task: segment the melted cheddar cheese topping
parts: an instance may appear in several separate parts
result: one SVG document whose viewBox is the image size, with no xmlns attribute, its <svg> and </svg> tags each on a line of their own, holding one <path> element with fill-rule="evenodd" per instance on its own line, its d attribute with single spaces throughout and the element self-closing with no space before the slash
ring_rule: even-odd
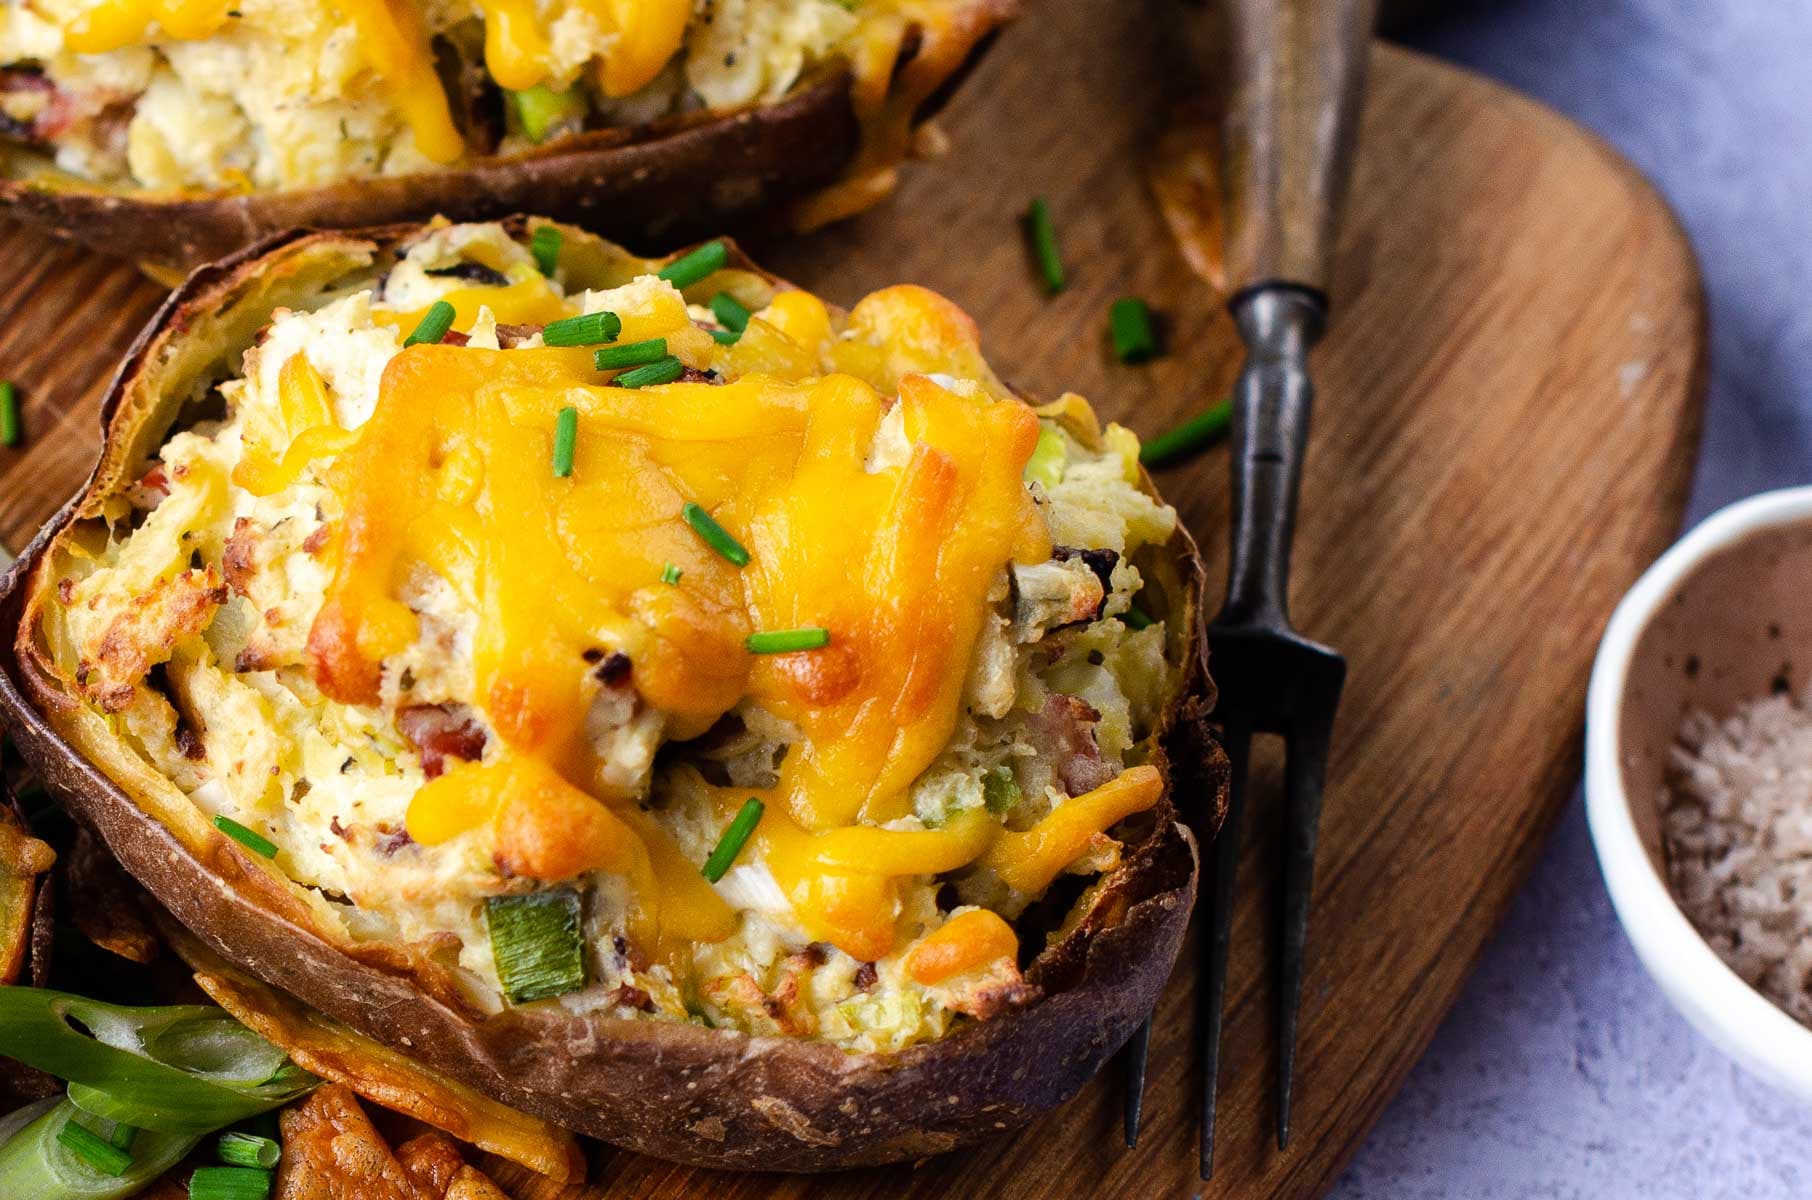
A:
<svg viewBox="0 0 1812 1200">
<path fill-rule="evenodd" d="M 1027 997 L 1012 918 L 1066 871 L 1094 876 L 1118 862 L 1114 826 L 1159 800 L 1163 777 L 1127 755 L 1155 718 L 1167 674 L 1161 623 L 1135 632 L 1118 619 L 1141 584 L 1129 552 L 1170 536 L 1175 516 L 1137 490 L 1136 442 L 1117 428 L 1089 447 L 1008 394 L 981 356 L 973 323 L 946 300 L 913 286 L 877 291 L 846 313 L 732 270 L 686 294 L 646 273 L 604 291 L 569 292 L 494 226 L 440 226 L 414 244 L 377 287 L 277 318 L 226 386 L 229 419 L 173 436 L 138 500 L 146 516 L 98 556 L 70 560 L 63 622 L 46 635 L 90 702 L 122 722 L 196 805 L 269 834 L 282 869 L 405 940 L 454 936 L 463 970 L 495 988 L 482 913 L 487 898 L 555 887 L 586 893 L 595 1003 L 885 1049 L 938 1035 L 956 1015 L 983 1016 Z M 594 347 L 546 347 L 537 331 L 550 320 L 601 310 L 618 315 L 621 345 L 661 337 L 690 375 L 667 385 L 627 388 L 593 364 Z M 720 345 L 698 299 L 737 289 L 756 311 L 739 338 Z M 764 814 L 715 886 L 700 866 L 751 797 Z M 749 634 L 806 627 L 829 631 L 816 649 L 753 654 Z M 399 344 L 435 301 L 454 307 L 453 331 L 439 344 Z M 748 551 L 738 566 L 683 516 L 694 504 Z M 557 424 L 570 410 L 577 432 L 570 473 L 553 470 Z"/>
</svg>

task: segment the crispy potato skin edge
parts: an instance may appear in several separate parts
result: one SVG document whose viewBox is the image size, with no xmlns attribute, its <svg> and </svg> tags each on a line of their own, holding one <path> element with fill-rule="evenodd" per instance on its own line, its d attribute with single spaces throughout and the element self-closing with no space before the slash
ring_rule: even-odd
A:
<svg viewBox="0 0 1812 1200">
<path fill-rule="evenodd" d="M 341 1021 L 513 1106 L 615 1144 L 677 1161 L 716 1167 L 816 1171 L 918 1158 L 1018 1127 L 1074 1095 L 1152 1011 L 1177 956 L 1195 895 L 1197 840 L 1177 816 L 1172 799 L 1183 798 L 1202 837 L 1212 837 L 1225 811 L 1228 767 L 1205 717 L 1211 704 L 1200 608 L 1203 567 L 1185 530 L 1176 538 L 1176 609 L 1187 666 L 1169 726 L 1170 785 L 1148 836 L 1089 895 L 1089 909 L 1027 969 L 1046 995 L 1027 1007 L 895 1055 L 850 1054 L 820 1042 L 761 1037 L 676 1023 L 572 1015 L 552 1002 L 482 1017 L 446 989 L 429 986 L 418 962 L 352 952 L 315 925 L 268 868 L 220 837 L 185 837 L 154 817 L 70 743 L 58 722 L 72 702 L 32 654 L 28 618 L 37 570 L 57 533 L 84 514 L 86 500 L 120 470 L 105 454 L 90 482 L 45 528 L 0 581 L 0 717 L 47 787 L 105 840 L 124 866 L 220 955 Z M 165 304 L 128 354 L 102 406 L 107 443 L 140 441 L 157 412 L 145 406 L 146 380 L 210 311 L 270 273 L 286 270 L 315 246 L 358 243 L 381 254 L 415 226 L 350 233 L 288 232 L 199 271 Z"/>
</svg>

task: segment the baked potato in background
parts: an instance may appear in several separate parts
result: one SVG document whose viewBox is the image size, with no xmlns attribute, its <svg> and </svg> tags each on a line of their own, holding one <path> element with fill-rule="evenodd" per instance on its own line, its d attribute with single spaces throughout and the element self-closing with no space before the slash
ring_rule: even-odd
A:
<svg viewBox="0 0 1812 1200">
<path fill-rule="evenodd" d="M 1224 805 L 1225 762 L 1207 729 L 1200 565 L 1188 535 L 1154 496 L 1128 431 L 1100 428 L 1079 396 L 1030 411 L 991 372 L 967 316 L 922 288 L 885 289 L 843 314 L 761 272 L 722 242 L 667 264 L 685 296 L 644 260 L 571 227 L 516 217 L 500 225 L 287 233 L 192 275 L 138 340 L 104 401 L 104 450 L 89 484 L 28 548 L 0 588 L 0 715 L 45 782 L 211 951 L 357 1031 L 518 1109 L 642 1152 L 702 1165 L 806 1171 L 913 1158 L 1011 1129 L 1076 1092 L 1151 1010 L 1175 960 L 1193 897 L 1197 856 L 1171 796 L 1211 835 Z M 548 348 L 546 325 L 580 311 L 621 326 L 607 352 L 662 335 L 674 370 L 646 389 L 598 385 L 592 346 Z M 498 913 L 524 902 L 574 914 L 562 931 L 506 947 Z M 823 622 L 816 648 L 752 655 L 746 637 Z M 561 403 L 584 414 L 564 479 L 557 468 Z M 727 832 L 755 795 L 767 803 L 744 849 Z M 677 518 L 685 495 L 700 499 L 722 527 Z M 734 865 L 711 887 L 698 876 L 729 844 Z M 434 300 L 451 306 L 453 327 L 419 328 Z M 398 349 L 411 328 L 432 344 Z"/>
<path fill-rule="evenodd" d="M 731 217 L 786 207 L 785 220 L 808 229 L 871 205 L 887 193 L 918 121 L 937 107 L 974 53 L 1018 8 L 1015 0 L 415 0 L 23 0 L 0 11 L 0 209 L 141 265 L 164 281 L 285 228 L 371 225 L 432 216 L 487 218 L 530 208 L 627 238 L 713 232 Z"/>
</svg>

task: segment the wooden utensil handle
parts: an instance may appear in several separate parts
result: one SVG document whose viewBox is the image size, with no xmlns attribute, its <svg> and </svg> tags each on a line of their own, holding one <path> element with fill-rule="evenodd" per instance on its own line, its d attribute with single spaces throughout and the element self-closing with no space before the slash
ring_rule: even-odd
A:
<svg viewBox="0 0 1812 1200">
<path fill-rule="evenodd" d="M 1230 30 L 1228 76 L 1231 84 L 1224 130 L 1223 180 L 1226 191 L 1226 261 L 1229 289 L 1234 292 L 1267 282 L 1289 282 L 1325 293 L 1338 213 L 1348 177 L 1377 0 L 1227 0 Z"/>
</svg>

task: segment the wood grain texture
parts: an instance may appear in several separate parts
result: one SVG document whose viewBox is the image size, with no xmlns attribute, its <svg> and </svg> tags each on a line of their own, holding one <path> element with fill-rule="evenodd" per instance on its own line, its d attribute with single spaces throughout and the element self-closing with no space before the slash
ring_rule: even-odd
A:
<svg viewBox="0 0 1812 1200">
<path fill-rule="evenodd" d="M 603 1149 L 594 1164 L 591 1196 L 1306 1196 L 1329 1184 L 1424 1047 L 1535 856 L 1575 780 L 1590 651 L 1617 596 L 1673 533 L 1683 502 L 1696 430 L 1704 332 L 1694 263 L 1671 217 L 1646 184 L 1600 143 L 1528 100 L 1400 50 L 1379 49 L 1334 282 L 1335 324 L 1316 361 L 1321 398 L 1305 481 L 1293 613 L 1299 627 L 1345 652 L 1351 668 L 1330 771 L 1310 941 L 1294 1146 L 1280 1155 L 1271 1143 L 1272 1020 L 1269 981 L 1275 757 L 1259 757 L 1234 936 L 1217 1179 L 1206 1190 L 1194 1180 L 1193 969 L 1179 970 L 1157 1019 L 1144 1140 L 1134 1154 L 1120 1149 L 1118 1080 L 1105 1077 L 1022 1135 L 922 1164 L 818 1179 L 715 1175 Z M 1173 18 L 1139 25 L 1148 6 L 1069 0 L 1041 5 L 1005 36 L 945 118 L 951 154 L 910 171 L 890 205 L 804 242 L 757 249 L 776 270 L 845 304 L 886 282 L 919 281 L 951 295 L 978 319 L 992 357 L 1022 388 L 1050 397 L 1069 387 L 1148 436 L 1224 394 L 1239 364 L 1233 332 L 1214 294 L 1180 270 L 1138 170 L 1139 154 L 1163 125 L 1168 85 L 1184 87 Z M 29 444 L 0 454 L 0 537 L 15 546 L 77 486 L 95 452 L 95 404 L 110 366 L 159 296 L 127 270 L 0 228 L 0 373 L 23 384 Z M 1159 475 L 1221 576 L 1227 511 L 1225 455 L 1213 453 Z M 1169 356 L 1145 368 L 1115 365 L 1105 350 L 1105 307 L 1121 294 L 1144 295 L 1166 318 Z M 1036 289 L 1014 224 L 1032 194 L 1049 197 L 1071 270 L 1071 289 L 1048 301 Z M 525 1195 L 548 1195 L 497 1167 Z"/>
</svg>

